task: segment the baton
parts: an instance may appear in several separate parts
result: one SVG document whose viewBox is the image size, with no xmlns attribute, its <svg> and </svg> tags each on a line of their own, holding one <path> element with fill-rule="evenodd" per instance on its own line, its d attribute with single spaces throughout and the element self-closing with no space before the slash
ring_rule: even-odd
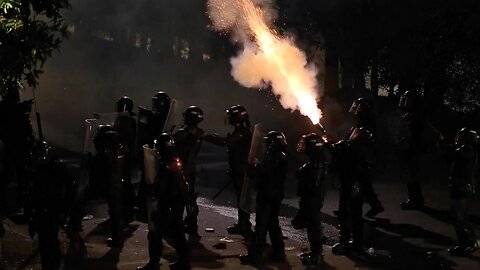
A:
<svg viewBox="0 0 480 270">
<path fill-rule="evenodd" d="M 232 182 L 232 180 L 229 181 L 220 189 L 218 191 L 212 198 L 212 200 L 214 200 L 229 186 Z"/>
</svg>

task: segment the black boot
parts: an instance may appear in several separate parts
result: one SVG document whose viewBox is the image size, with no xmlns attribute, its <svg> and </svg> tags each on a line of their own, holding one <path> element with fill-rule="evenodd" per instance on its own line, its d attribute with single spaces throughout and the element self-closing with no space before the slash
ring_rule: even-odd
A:
<svg viewBox="0 0 480 270">
<path fill-rule="evenodd" d="M 159 263 L 154 263 L 150 262 L 145 265 L 146 266 L 141 267 L 137 267 L 137 270 L 160 270 L 160 266 Z"/>
<path fill-rule="evenodd" d="M 191 268 L 191 266 L 189 262 L 182 260 L 179 261 L 171 264 L 170 265 L 170 269 L 175 270 L 190 270 Z"/>
<path fill-rule="evenodd" d="M 301 258 L 303 266 L 304 265 L 317 265 L 323 263 L 323 256 L 322 254 L 318 255 L 311 254 L 307 256 L 305 256 Z"/>
</svg>

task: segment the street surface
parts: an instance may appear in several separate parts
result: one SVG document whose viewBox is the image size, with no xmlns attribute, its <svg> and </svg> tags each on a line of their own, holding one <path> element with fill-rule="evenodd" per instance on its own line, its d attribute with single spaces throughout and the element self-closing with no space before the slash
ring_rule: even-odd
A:
<svg viewBox="0 0 480 270">
<path fill-rule="evenodd" d="M 365 234 L 367 248 L 373 247 L 371 255 L 334 256 L 331 252 L 331 246 L 338 240 L 337 221 L 332 211 L 337 208 L 338 192 L 333 186 L 328 192 L 323 210 L 324 218 L 324 230 L 326 237 L 325 252 L 325 264 L 320 267 L 305 268 L 297 255 L 309 247 L 305 231 L 296 231 L 289 225 L 298 208 L 298 200 L 295 195 L 296 180 L 290 175 L 286 188 L 286 195 L 281 212 L 281 223 L 286 242 L 287 261 L 283 263 L 274 263 L 266 260 L 265 264 L 253 267 L 241 265 L 237 256 L 246 252 L 244 240 L 239 236 L 227 234 L 226 227 L 234 223 L 236 219 L 235 200 L 232 187 L 227 188 L 214 202 L 211 198 L 228 180 L 224 172 L 227 165 L 224 154 L 203 153 L 198 164 L 198 184 L 200 213 L 199 220 L 199 231 L 202 236 L 200 243 L 191 242 L 192 254 L 192 265 L 194 269 L 433 269 L 480 269 L 480 250 L 466 258 L 457 258 L 449 256 L 445 250 L 455 244 L 456 238 L 448 213 L 449 205 L 448 188 L 440 182 L 430 182 L 424 185 L 424 194 L 427 206 L 424 211 L 402 211 L 398 204 L 406 198 L 406 188 L 394 174 L 380 174 L 375 181 L 375 188 L 386 210 L 373 219 L 366 219 Z M 132 270 L 148 262 L 147 239 L 147 225 L 137 221 L 133 222 L 126 232 L 128 237 L 123 248 L 109 248 L 105 242 L 108 232 L 105 222 L 108 218 L 105 201 L 94 201 L 87 204 L 87 213 L 93 215 L 93 219 L 84 221 L 83 247 L 71 247 L 63 231 L 60 235 L 67 269 L 105 269 Z M 40 269 L 40 263 L 36 241 L 30 239 L 26 225 L 12 217 L 5 222 L 6 234 L 3 240 L 3 256 L 10 270 L 17 269 Z M 162 261 L 161 269 L 168 269 L 168 264 L 176 259 L 174 251 L 167 243 Z M 471 210 L 472 220 L 478 230 L 480 222 L 480 204 L 478 198 Z M 220 249 L 213 247 L 219 243 L 225 243 L 226 249 Z M 75 172 L 75 164 L 72 160 L 70 166 Z M 213 228 L 213 232 L 207 232 L 205 228 Z M 370 209 L 365 204 L 364 211 Z"/>
</svg>

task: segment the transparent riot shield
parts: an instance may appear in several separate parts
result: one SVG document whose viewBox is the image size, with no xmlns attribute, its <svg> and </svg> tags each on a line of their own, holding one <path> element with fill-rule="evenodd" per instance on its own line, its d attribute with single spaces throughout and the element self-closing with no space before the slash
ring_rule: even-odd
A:
<svg viewBox="0 0 480 270">
<path fill-rule="evenodd" d="M 182 115 L 185 108 L 184 107 L 183 102 L 174 99 L 171 102 L 170 108 L 163 128 L 163 132 L 172 133 L 173 133 L 174 129 L 179 127 L 181 125 L 182 119 Z"/>
<path fill-rule="evenodd" d="M 149 144 L 143 145 L 145 182 L 148 188 L 155 183 L 155 179 L 158 171 L 159 163 L 159 156 L 155 149 L 149 147 Z M 153 216 L 157 208 L 157 199 L 153 197 L 146 196 L 146 203 L 148 226 L 150 231 L 155 231 L 155 226 L 153 220 Z"/>
<path fill-rule="evenodd" d="M 257 123 L 254 127 L 250 149 L 249 153 L 248 162 L 250 166 L 254 166 L 262 162 L 265 154 L 264 136 L 265 136 L 261 123 Z M 240 208 L 244 211 L 252 214 L 255 210 L 256 194 L 256 189 L 255 178 L 246 173 L 244 177 L 240 199 Z"/>
<path fill-rule="evenodd" d="M 79 183 L 78 192 L 82 195 L 79 195 L 83 197 L 85 191 L 89 184 L 89 176 L 90 164 L 92 157 L 97 153 L 94 146 L 93 139 L 95 137 L 97 130 L 100 125 L 113 125 L 117 115 L 116 113 L 95 113 L 94 116 L 96 118 L 86 119 L 85 122 L 85 136 L 82 153 L 81 168 L 80 179 Z"/>
</svg>

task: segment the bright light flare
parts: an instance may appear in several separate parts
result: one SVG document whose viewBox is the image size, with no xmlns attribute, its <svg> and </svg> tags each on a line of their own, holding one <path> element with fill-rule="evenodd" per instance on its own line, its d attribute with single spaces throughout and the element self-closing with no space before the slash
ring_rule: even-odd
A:
<svg viewBox="0 0 480 270">
<path fill-rule="evenodd" d="M 263 18 L 261 9 L 257 7 L 249 0 L 238 0 L 244 11 L 245 20 L 257 46 L 259 51 L 264 54 L 264 56 L 275 68 L 274 72 L 278 72 L 283 77 L 286 84 L 281 88 L 285 88 L 283 92 L 289 93 L 291 97 L 286 98 L 295 98 L 297 102 L 296 107 L 302 114 L 308 116 L 311 120 L 313 124 L 317 124 L 322 116 L 321 112 L 317 107 L 317 93 L 316 88 L 311 86 L 311 76 L 305 76 L 303 73 L 307 71 L 305 67 L 307 63 L 305 55 L 296 47 L 291 40 L 282 39 L 272 30 L 268 27 Z M 289 58 L 284 54 L 293 54 L 300 58 L 304 58 L 303 65 L 289 65 L 293 63 L 287 61 Z M 282 99 L 286 93 L 280 93 Z M 274 90 L 278 90 L 276 85 L 273 85 Z"/>
</svg>

